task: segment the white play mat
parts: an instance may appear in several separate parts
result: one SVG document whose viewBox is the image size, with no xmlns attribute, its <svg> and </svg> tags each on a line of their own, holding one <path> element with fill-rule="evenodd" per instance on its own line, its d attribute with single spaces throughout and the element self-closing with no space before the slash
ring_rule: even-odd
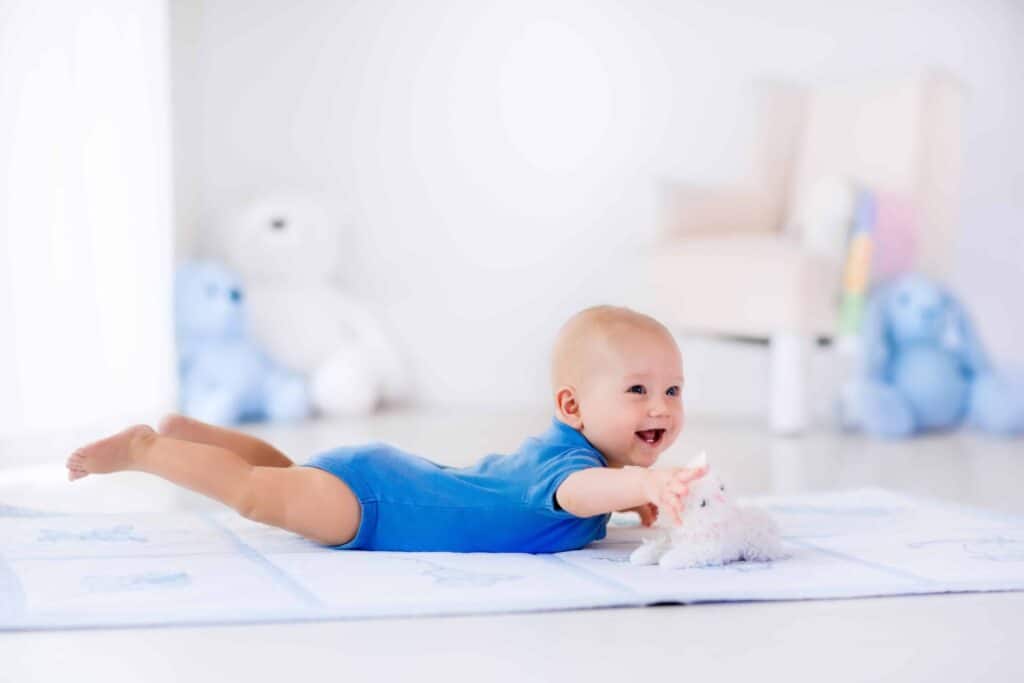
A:
<svg viewBox="0 0 1024 683">
<path fill-rule="evenodd" d="M 646 530 L 612 524 L 606 539 L 585 549 L 552 555 L 361 552 L 324 549 L 285 532 L 246 521 L 231 512 L 216 514 L 49 515 L 44 512 L 0 506 L 0 630 L 177 624 L 230 623 L 503 612 L 719 601 L 806 599 L 1024 589 L 1024 519 L 871 489 L 751 500 L 771 513 L 781 526 L 791 558 L 770 563 L 736 563 L 725 567 L 681 570 L 631 566 L 627 558 Z"/>
</svg>

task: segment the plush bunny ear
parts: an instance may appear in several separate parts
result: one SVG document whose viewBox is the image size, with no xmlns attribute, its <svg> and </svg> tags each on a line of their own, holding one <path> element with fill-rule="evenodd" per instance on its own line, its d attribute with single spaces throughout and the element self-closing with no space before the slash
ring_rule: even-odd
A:
<svg viewBox="0 0 1024 683">
<path fill-rule="evenodd" d="M 702 451 L 701 453 L 692 459 L 687 463 L 686 467 L 690 469 L 696 469 L 707 466 L 707 459 L 706 452 Z"/>
<path fill-rule="evenodd" d="M 863 320 L 861 334 L 862 352 L 862 370 L 865 375 L 873 379 L 883 380 L 887 364 L 892 355 L 894 344 L 888 318 L 888 303 L 895 289 L 895 285 L 889 284 L 877 288 L 871 297 L 866 308 Z"/>
<path fill-rule="evenodd" d="M 943 347 L 958 354 L 965 365 L 971 372 L 976 374 L 989 369 L 989 363 L 984 349 L 964 308 L 952 295 L 944 292 L 945 312 L 944 328 L 941 343 Z"/>
</svg>

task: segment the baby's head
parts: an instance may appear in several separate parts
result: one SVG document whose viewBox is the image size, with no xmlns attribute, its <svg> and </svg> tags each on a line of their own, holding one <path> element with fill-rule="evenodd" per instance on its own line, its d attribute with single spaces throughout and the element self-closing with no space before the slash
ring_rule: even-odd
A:
<svg viewBox="0 0 1024 683">
<path fill-rule="evenodd" d="M 683 377 L 681 354 L 672 336 L 663 325 L 651 317 L 621 307 L 599 306 L 582 310 L 567 321 L 558 334 L 552 356 L 552 383 L 557 418 L 580 431 L 605 457 L 613 468 L 628 465 L 649 466 L 675 441 L 683 425 L 683 408 L 681 396 Z"/>
</svg>

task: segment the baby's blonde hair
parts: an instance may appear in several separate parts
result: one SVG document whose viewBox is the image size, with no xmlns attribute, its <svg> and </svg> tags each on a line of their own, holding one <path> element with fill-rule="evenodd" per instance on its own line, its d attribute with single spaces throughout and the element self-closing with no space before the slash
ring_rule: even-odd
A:
<svg viewBox="0 0 1024 683">
<path fill-rule="evenodd" d="M 553 347 L 551 362 L 551 382 L 553 390 L 557 391 L 561 386 L 577 384 L 582 376 L 588 371 L 597 351 L 603 351 L 614 347 L 622 336 L 638 330 L 655 331 L 671 339 L 672 335 L 664 325 L 652 317 L 625 307 L 606 305 L 599 305 L 582 310 L 568 319 L 560 329 Z"/>
</svg>

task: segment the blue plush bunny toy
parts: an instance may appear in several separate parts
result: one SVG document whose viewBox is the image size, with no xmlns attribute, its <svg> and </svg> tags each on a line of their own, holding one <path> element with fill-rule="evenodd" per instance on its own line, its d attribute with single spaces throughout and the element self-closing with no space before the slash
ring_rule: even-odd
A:
<svg viewBox="0 0 1024 683">
<path fill-rule="evenodd" d="M 964 422 L 991 433 L 1010 435 L 1024 432 L 1024 384 L 994 372 L 966 314 L 951 294 L 935 282 L 919 274 L 911 274 L 898 279 L 874 291 L 866 313 L 862 337 L 864 362 L 859 376 L 845 386 L 840 401 L 840 418 L 844 427 L 884 437 L 903 437 L 922 432 L 952 428 Z"/>
<path fill-rule="evenodd" d="M 242 288 L 239 279 L 226 268 L 211 262 L 189 262 L 178 267 L 175 284 L 175 312 L 179 368 L 181 409 L 186 414 L 211 423 L 226 425 L 252 420 L 286 421 L 303 418 L 311 412 L 306 383 L 303 378 L 275 364 L 246 336 Z"/>
</svg>

